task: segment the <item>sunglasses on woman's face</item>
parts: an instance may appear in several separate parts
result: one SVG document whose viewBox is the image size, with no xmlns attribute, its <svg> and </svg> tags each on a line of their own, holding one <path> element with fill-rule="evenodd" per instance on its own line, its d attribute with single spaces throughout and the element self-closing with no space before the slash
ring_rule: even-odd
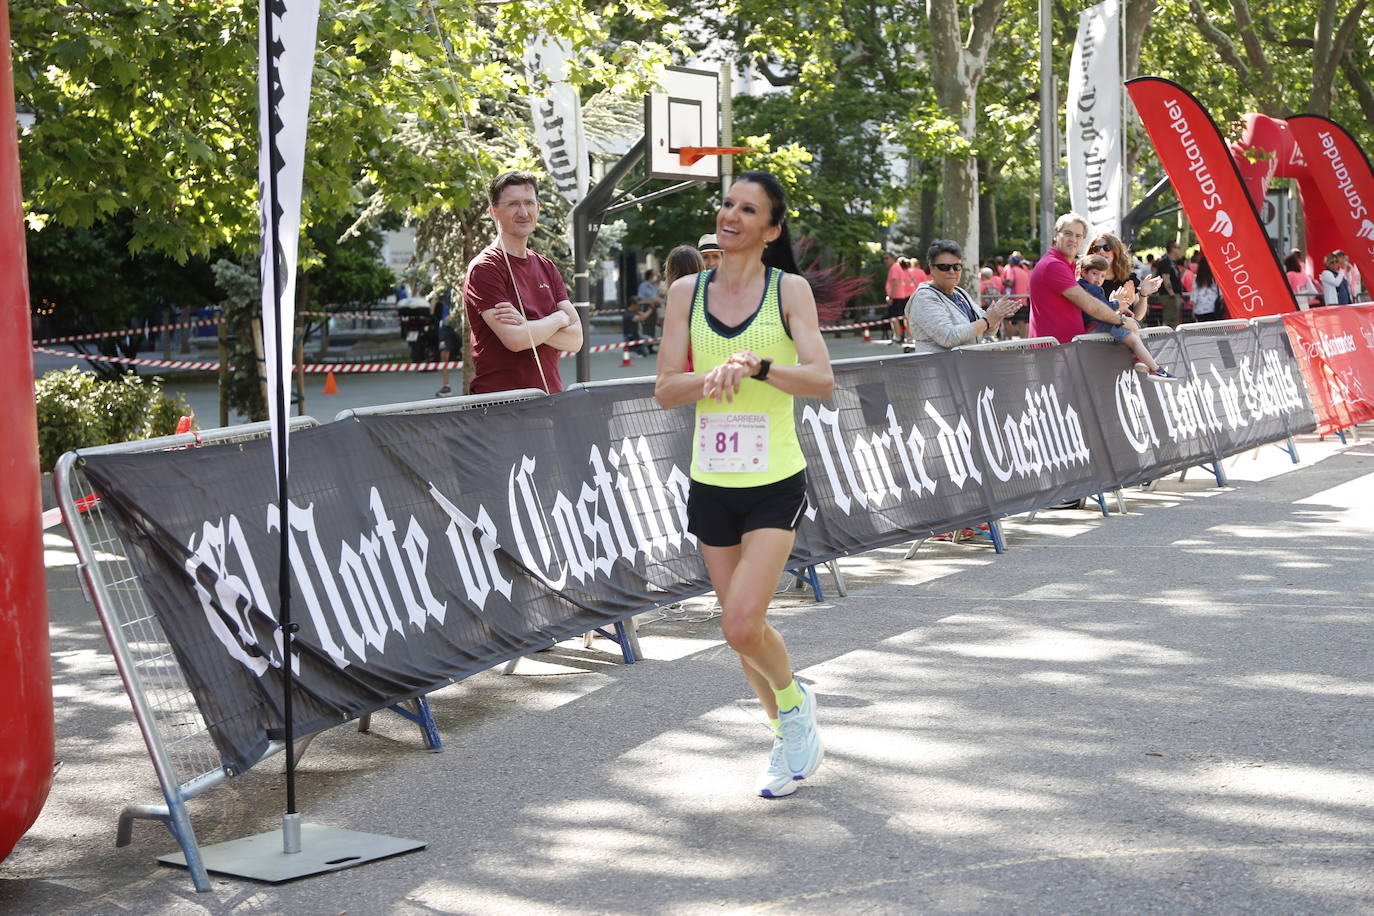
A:
<svg viewBox="0 0 1374 916">
<path fill-rule="evenodd" d="M 1089 252 L 1100 252 L 1105 253 L 1111 251 L 1111 245 L 1108 243 L 1104 243 L 1089 247 Z"/>
<path fill-rule="evenodd" d="M 933 263 L 932 267 L 938 270 L 949 272 L 963 269 L 963 265 L 957 262 L 955 263 Z"/>
</svg>

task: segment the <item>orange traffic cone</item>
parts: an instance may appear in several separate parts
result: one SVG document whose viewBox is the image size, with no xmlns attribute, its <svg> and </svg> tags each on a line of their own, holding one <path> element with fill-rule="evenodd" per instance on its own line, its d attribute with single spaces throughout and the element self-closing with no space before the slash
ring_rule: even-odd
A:
<svg viewBox="0 0 1374 916">
<path fill-rule="evenodd" d="M 337 387 L 334 375 L 332 370 L 327 372 L 326 379 L 323 391 L 323 395 L 333 395 L 338 393 Z"/>
<path fill-rule="evenodd" d="M 630 367 L 633 365 L 628 347 L 622 349 L 622 358 L 621 367 Z"/>
<path fill-rule="evenodd" d="M 863 342 L 868 343 L 872 343 L 871 330 L 869 326 L 865 326 L 863 330 Z"/>
</svg>

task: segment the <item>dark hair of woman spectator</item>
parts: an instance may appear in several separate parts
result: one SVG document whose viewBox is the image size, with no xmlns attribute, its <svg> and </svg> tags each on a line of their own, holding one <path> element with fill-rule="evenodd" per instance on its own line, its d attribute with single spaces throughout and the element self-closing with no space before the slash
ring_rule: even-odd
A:
<svg viewBox="0 0 1374 916">
<path fill-rule="evenodd" d="M 700 252 L 695 247 L 688 245 L 680 245 L 670 251 L 664 262 L 664 287 L 670 287 L 678 278 L 698 273 L 705 268 Z"/>
<path fill-rule="evenodd" d="M 1116 286 L 1131 278 L 1131 257 L 1123 242 L 1112 233 L 1099 233 L 1089 244 L 1088 253 L 1101 255 L 1109 261 L 1108 279 L 1117 281 Z"/>
</svg>

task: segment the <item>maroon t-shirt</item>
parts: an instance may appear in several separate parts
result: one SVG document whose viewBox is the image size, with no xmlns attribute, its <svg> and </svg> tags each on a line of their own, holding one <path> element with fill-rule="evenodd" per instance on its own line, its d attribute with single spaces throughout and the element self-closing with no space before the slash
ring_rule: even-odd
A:
<svg viewBox="0 0 1374 916">
<path fill-rule="evenodd" d="M 509 268 L 500 247 L 492 245 L 484 250 L 468 264 L 463 297 L 471 335 L 475 374 L 469 390 L 473 394 L 505 391 L 526 388 L 545 388 L 534 356 L 527 350 L 509 351 L 480 314 L 504 302 L 523 307 L 528 320 L 537 320 L 556 312 L 558 303 L 569 298 L 564 281 L 551 260 L 528 250 L 525 257 L 509 256 Z M 550 394 L 564 390 L 558 365 L 559 349 L 546 343 L 536 348 Z M 510 282 L 512 273 L 519 290 L 518 298 Z"/>
</svg>

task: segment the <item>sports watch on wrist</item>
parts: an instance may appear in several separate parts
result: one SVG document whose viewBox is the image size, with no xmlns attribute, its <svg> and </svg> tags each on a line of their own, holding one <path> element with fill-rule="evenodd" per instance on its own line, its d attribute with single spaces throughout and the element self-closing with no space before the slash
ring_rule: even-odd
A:
<svg viewBox="0 0 1374 916">
<path fill-rule="evenodd" d="M 760 368 L 751 378 L 755 380 L 762 381 L 766 380 L 772 364 L 772 359 L 764 357 L 760 359 Z"/>
</svg>

